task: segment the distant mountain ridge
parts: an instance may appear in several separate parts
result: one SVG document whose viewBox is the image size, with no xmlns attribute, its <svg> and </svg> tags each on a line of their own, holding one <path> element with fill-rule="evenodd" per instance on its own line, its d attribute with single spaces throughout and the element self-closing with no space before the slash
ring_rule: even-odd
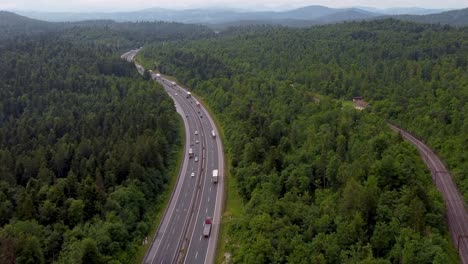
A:
<svg viewBox="0 0 468 264">
<path fill-rule="evenodd" d="M 320 20 L 321 23 L 334 23 L 346 21 L 361 20 L 363 20 L 377 17 L 379 16 L 374 13 L 359 9 L 353 9 L 355 8 L 343 11 L 334 13 L 324 17 L 321 17 Z"/>
<path fill-rule="evenodd" d="M 290 10 L 277 12 L 271 11 L 241 11 L 230 9 L 198 9 L 174 10 L 159 8 L 151 8 L 138 11 L 106 13 L 101 12 L 93 13 L 53 12 L 29 12 L 19 11 L 18 14 L 29 17 L 54 22 L 106 19 L 118 21 L 169 21 L 187 23 L 202 23 L 211 24 L 224 23 L 238 21 L 262 21 L 285 20 L 315 20 L 319 22 L 323 19 L 326 21 L 343 21 L 350 18 L 357 19 L 405 13 L 402 10 L 407 10 L 411 14 L 416 14 L 432 12 L 437 12 L 437 10 L 422 9 L 422 8 L 403 9 L 403 8 L 392 10 L 365 8 L 333 8 L 317 5 L 312 5 Z M 344 17 L 339 19 L 341 13 Z M 332 18 L 327 18 L 327 16 L 332 16 Z"/>
<path fill-rule="evenodd" d="M 136 43 L 140 45 L 147 42 L 170 39 L 175 40 L 184 37 L 195 39 L 196 38 L 212 36 L 214 33 L 212 29 L 202 25 L 177 23 L 171 22 L 143 22 L 139 23 L 127 22 L 116 22 L 112 20 L 90 20 L 75 22 L 47 22 L 29 18 L 13 13 L 4 11 L 0 11 L 0 47 L 9 40 L 20 38 L 28 39 L 41 34 L 68 34 L 69 39 L 74 39 L 78 38 L 75 34 L 80 34 L 88 43 L 92 43 L 107 40 L 110 44 L 106 45 L 113 48 L 126 50 Z"/>
<path fill-rule="evenodd" d="M 419 16 L 411 15 L 406 15 L 396 16 L 396 18 L 403 20 L 423 23 L 440 24 L 445 24 L 457 26 L 464 26 L 468 25 L 468 8 L 463 9 L 444 12 L 436 14 L 432 14 Z"/>
<path fill-rule="evenodd" d="M 377 8 L 365 7 L 358 7 L 360 6 L 356 7 L 356 8 L 368 11 L 370 12 L 383 14 L 390 15 L 423 15 L 434 14 L 443 12 L 447 11 L 451 11 L 448 9 L 431 9 L 416 7 L 405 7 L 387 8 L 381 9 Z"/>
<path fill-rule="evenodd" d="M 348 21 L 364 20 L 386 18 L 390 17 L 398 19 L 426 23 L 438 23 L 459 26 L 468 25 L 468 18 L 467 9 L 457 10 L 442 12 L 442 10 L 418 8 L 402 8 L 380 9 L 362 7 L 360 8 L 333 8 L 316 5 L 313 5 L 291 10 L 278 12 L 270 11 L 257 11 L 253 12 L 228 9 L 199 9 L 173 10 L 157 8 L 153 8 L 129 12 L 101 13 L 65 13 L 18 12 L 20 15 L 52 22 L 67 21 L 73 22 L 87 20 L 113 20 L 118 22 L 159 21 L 199 24 L 207 25 L 214 28 L 221 29 L 227 25 L 231 26 L 253 24 L 271 24 L 297 27 L 301 27 L 322 24 L 336 23 Z M 414 14 L 412 15 L 399 15 L 406 12 Z M 434 12 L 439 12 L 441 13 L 431 14 Z"/>
<path fill-rule="evenodd" d="M 29 23 L 40 23 L 42 24 L 49 23 L 44 21 L 31 18 L 24 16 L 19 15 L 12 12 L 4 11 L 0 11 L 0 25 L 9 25 L 7 26 L 23 25 Z"/>
<path fill-rule="evenodd" d="M 39 34 L 53 30 L 57 29 L 59 23 L 53 23 L 30 18 L 23 16 L 10 12 L 4 11 L 0 11 L 0 40 L 10 38 L 14 38 L 15 36 L 23 34 L 27 32 L 29 34 Z"/>
</svg>

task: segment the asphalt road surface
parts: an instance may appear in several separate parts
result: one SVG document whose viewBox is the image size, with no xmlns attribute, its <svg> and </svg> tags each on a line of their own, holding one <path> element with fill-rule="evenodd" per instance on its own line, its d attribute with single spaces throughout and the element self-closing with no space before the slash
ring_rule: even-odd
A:
<svg viewBox="0 0 468 264">
<path fill-rule="evenodd" d="M 391 129 L 398 132 L 411 143 L 416 146 L 419 152 L 432 174 L 432 178 L 438 189 L 442 193 L 446 206 L 447 212 L 446 214 L 448 226 L 451 234 L 452 241 L 459 254 L 460 259 L 463 264 L 468 264 L 468 213 L 464 202 L 463 197 L 457 188 L 450 174 L 441 161 L 425 144 L 407 132 L 395 126 L 390 125 Z"/>
<path fill-rule="evenodd" d="M 218 134 L 218 130 L 205 108 L 194 98 L 188 95 L 188 91 L 161 76 L 151 73 L 152 78 L 161 84 L 169 95 L 173 98 L 177 111 L 183 118 L 186 133 L 185 138 L 185 152 L 183 162 L 179 173 L 178 180 L 157 232 L 145 257 L 143 263 L 214 263 L 216 244 L 219 234 L 219 226 L 222 210 L 224 177 L 224 157 L 222 144 Z M 211 216 L 213 225 L 210 236 L 206 238 L 202 235 L 205 218 Z M 120 57 L 129 61 L 133 61 L 140 48 L 126 53 Z M 212 182 L 212 174 L 215 169 L 219 169 L 218 183 Z M 141 74 L 145 70 L 141 65 L 135 64 Z M 189 157 L 189 148 L 193 149 L 194 157 Z"/>
</svg>

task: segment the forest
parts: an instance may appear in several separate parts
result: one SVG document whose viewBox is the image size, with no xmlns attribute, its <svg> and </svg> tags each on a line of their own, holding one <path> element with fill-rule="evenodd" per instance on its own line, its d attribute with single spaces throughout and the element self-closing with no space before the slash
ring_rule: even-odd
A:
<svg viewBox="0 0 468 264">
<path fill-rule="evenodd" d="M 99 27 L 94 22 L 86 22 L 90 24 L 70 27 L 31 26 L 0 40 L 0 263 L 129 263 L 134 261 L 139 247 L 154 225 L 154 213 L 161 203 L 161 194 L 168 189 L 168 182 L 176 165 L 178 151 L 181 147 L 181 127 L 172 102 L 160 85 L 138 74 L 133 64 L 120 59 L 121 52 L 128 48 L 135 48 L 147 41 L 153 41 L 189 38 L 211 32 L 203 27 L 169 23 L 113 24 Z M 15 20 L 0 19 L 0 24 L 8 20 L 11 24 L 1 24 L 1 30 L 17 30 Z M 138 37 L 145 33 L 145 29 L 154 33 L 145 40 Z M 135 28 L 141 29 L 132 33 Z"/>
<path fill-rule="evenodd" d="M 189 42 L 182 42 L 169 46 L 152 46 L 142 51 L 142 57 L 157 58 L 158 63 L 146 61 L 148 65 L 161 71 L 173 73 L 196 89 L 199 81 L 206 81 L 214 77 L 249 76 L 260 76 L 264 79 L 286 81 L 297 86 L 304 86 L 309 91 L 348 101 L 355 96 L 362 96 L 372 104 L 371 111 L 391 122 L 398 124 L 417 135 L 438 151 L 449 167 L 467 201 L 468 197 L 468 153 L 466 149 L 468 142 L 468 27 L 454 28 L 446 26 L 417 24 L 388 19 L 370 22 L 349 23 L 300 29 L 283 28 L 266 26 L 233 28 L 217 38 Z"/>
<path fill-rule="evenodd" d="M 468 198 L 467 154 L 468 136 L 468 28 L 418 24 L 388 19 L 369 22 L 357 22 L 300 29 L 266 26 L 236 27 L 209 39 L 156 44 L 145 47 L 138 58 L 143 64 L 162 73 L 175 76 L 204 98 L 219 120 L 224 131 L 232 176 L 243 203 L 244 212 L 227 220 L 227 242 L 224 250 L 230 253 L 232 263 L 458 263 L 458 258 L 447 233 L 444 202 L 432 183 L 431 176 L 414 148 L 388 129 L 386 122 L 396 123 L 428 142 L 445 160 L 463 194 Z M 354 96 L 363 96 L 372 106 L 364 111 L 355 111 L 349 103 Z"/>
<path fill-rule="evenodd" d="M 15 14 L 10 12 L 0 11 L 0 46 L 3 46 L 5 40 L 12 40 L 20 42 L 26 36 L 33 37 L 39 37 L 47 33 L 62 33 L 61 37 L 73 42 L 87 43 L 95 48 L 101 48 L 105 47 L 122 52 L 144 45 L 145 43 L 175 40 L 206 38 L 214 35 L 213 31 L 206 27 L 199 25 L 195 25 L 167 22 L 155 22 L 119 23 L 109 20 L 97 20 L 73 22 L 49 22 L 33 19 Z"/>
</svg>

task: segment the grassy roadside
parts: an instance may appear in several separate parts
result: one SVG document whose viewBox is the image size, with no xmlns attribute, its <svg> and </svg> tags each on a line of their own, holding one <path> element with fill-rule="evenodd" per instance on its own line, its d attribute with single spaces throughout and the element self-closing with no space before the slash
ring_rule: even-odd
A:
<svg viewBox="0 0 468 264">
<path fill-rule="evenodd" d="M 225 186 L 226 184 L 225 195 L 226 202 L 224 210 L 221 221 L 220 232 L 219 238 L 217 244 L 217 248 L 215 256 L 215 263 L 219 264 L 226 263 L 226 259 L 225 254 L 228 253 L 226 247 L 229 241 L 229 237 L 228 233 L 229 227 L 231 223 L 234 219 L 239 217 L 244 214 L 244 209 L 241 198 L 238 194 L 237 188 L 237 184 L 234 178 L 229 175 L 226 178 Z M 227 175 L 230 173 L 225 173 Z"/>
<path fill-rule="evenodd" d="M 149 249 L 162 219 L 165 209 L 170 201 L 171 195 L 176 185 L 181 164 L 183 160 L 184 156 L 185 133 L 183 121 L 181 117 L 177 115 L 178 119 L 180 134 L 180 143 L 176 150 L 172 153 L 171 158 L 172 162 L 168 170 L 168 174 L 170 175 L 170 180 L 168 184 L 168 187 L 155 203 L 156 204 L 148 215 L 149 218 L 153 220 L 151 224 L 151 230 L 148 236 L 148 243 L 145 245 L 140 245 L 137 250 L 135 257 L 134 263 L 138 264 L 142 263 L 146 253 Z"/>
</svg>

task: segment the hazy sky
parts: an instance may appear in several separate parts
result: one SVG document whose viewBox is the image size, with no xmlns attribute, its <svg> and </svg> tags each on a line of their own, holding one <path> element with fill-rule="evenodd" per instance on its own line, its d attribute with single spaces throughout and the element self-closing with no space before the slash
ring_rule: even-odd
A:
<svg viewBox="0 0 468 264">
<path fill-rule="evenodd" d="M 468 6 L 468 0 L 254 0 L 223 0 L 219 1 L 211 0 L 172 0 L 168 1 L 158 0 L 0 0 L 0 9 L 15 10 L 59 11 L 81 12 L 84 11 L 121 11 L 126 10 L 130 11 L 153 7 L 173 8 L 178 9 L 204 7 L 224 7 L 252 9 L 289 9 L 309 5 L 322 5 L 332 7 L 340 7 L 365 6 L 383 8 L 392 7 L 413 7 L 436 8 L 462 8 Z"/>
</svg>

